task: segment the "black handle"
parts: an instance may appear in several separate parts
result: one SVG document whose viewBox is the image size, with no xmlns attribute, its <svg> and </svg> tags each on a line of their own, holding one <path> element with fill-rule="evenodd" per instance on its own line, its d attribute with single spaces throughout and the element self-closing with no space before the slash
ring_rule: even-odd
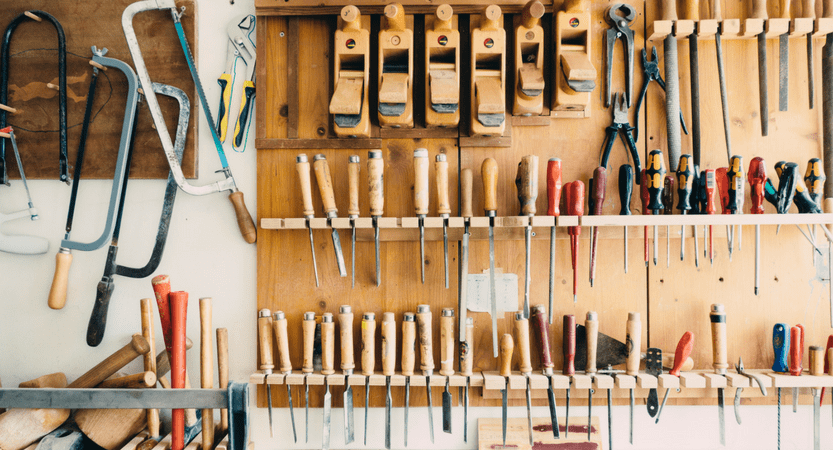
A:
<svg viewBox="0 0 833 450">
<path fill-rule="evenodd" d="M 663 159 L 663 155 L 661 150 L 655 149 L 650 152 L 647 163 L 646 174 L 646 179 L 642 181 L 647 184 L 649 199 L 648 209 L 652 211 L 652 214 L 658 214 L 663 208 L 663 201 L 662 196 L 666 171 Z"/>
<path fill-rule="evenodd" d="M 86 339 L 89 346 L 96 347 L 102 342 L 106 326 L 110 300 L 114 289 L 113 276 L 115 269 L 115 258 L 119 247 L 111 245 L 108 251 L 108 257 L 105 266 L 104 274 L 97 287 L 96 298 L 88 326 Z"/>
<path fill-rule="evenodd" d="M 677 209 L 683 214 L 687 214 L 688 211 L 692 209 L 691 201 L 694 178 L 693 176 L 694 172 L 692 163 L 693 161 L 692 155 L 688 154 L 682 154 L 676 173 L 677 179 L 677 188 L 678 200 Z"/>
<path fill-rule="evenodd" d="M 787 213 L 793 202 L 796 190 L 797 182 L 797 164 L 793 163 L 786 163 L 780 162 L 775 166 L 779 176 L 779 184 L 777 192 L 777 198 L 776 209 L 779 214 Z"/>
<path fill-rule="evenodd" d="M 743 160 L 742 156 L 736 155 L 731 157 L 729 166 L 727 170 L 728 192 L 729 201 L 727 207 L 728 210 L 735 212 L 740 211 L 742 213 L 744 197 L 744 185 Z"/>
<path fill-rule="evenodd" d="M 627 164 L 620 165 L 618 185 L 619 189 L 619 197 L 621 206 L 620 215 L 631 215 L 630 207 L 633 189 L 634 173 L 633 167 Z"/>
</svg>

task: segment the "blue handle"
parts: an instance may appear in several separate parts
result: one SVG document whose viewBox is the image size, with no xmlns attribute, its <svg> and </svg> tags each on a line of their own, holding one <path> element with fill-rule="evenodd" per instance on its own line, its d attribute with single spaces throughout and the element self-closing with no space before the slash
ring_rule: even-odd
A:
<svg viewBox="0 0 833 450">
<path fill-rule="evenodd" d="M 772 369 L 775 372 L 785 373 L 789 372 L 788 359 L 788 352 L 790 345 L 790 339 L 789 330 L 786 324 L 778 323 L 773 327 L 773 346 L 775 357 Z"/>
</svg>

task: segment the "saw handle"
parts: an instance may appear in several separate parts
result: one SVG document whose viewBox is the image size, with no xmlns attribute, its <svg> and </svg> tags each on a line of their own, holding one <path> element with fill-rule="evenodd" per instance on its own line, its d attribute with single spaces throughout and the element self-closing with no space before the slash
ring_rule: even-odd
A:
<svg viewBox="0 0 833 450">
<path fill-rule="evenodd" d="M 334 335 L 335 325 L 332 313 L 324 313 L 322 317 L 321 330 L 322 360 L 322 368 L 321 373 L 324 375 L 330 375 L 334 374 Z"/>
<path fill-rule="evenodd" d="M 688 358 L 693 348 L 693 333 L 686 331 L 678 343 L 675 352 L 673 369 L 669 373 L 679 378 L 681 369 Z"/>
<path fill-rule="evenodd" d="M 513 338 L 511 334 L 504 334 L 501 338 L 500 342 L 499 363 L 499 374 L 503 377 L 508 377 L 511 373 L 511 365 L 514 346 Z"/>
<path fill-rule="evenodd" d="M 313 166 L 313 170 L 316 176 L 316 179 L 323 205 L 324 211 L 328 217 L 334 217 L 337 213 L 337 208 L 335 203 L 333 186 L 331 174 L 326 157 L 322 154 L 318 154 L 314 156 Z"/>
<path fill-rule="evenodd" d="M 381 340 L 382 370 L 383 375 L 387 376 L 391 376 L 395 374 L 396 351 L 396 329 L 395 314 L 392 312 L 384 312 L 381 327 Z"/>
<path fill-rule="evenodd" d="M 62 309 L 65 305 L 67 297 L 68 275 L 72 260 L 72 255 L 69 250 L 62 247 L 56 255 L 56 264 L 53 279 L 48 298 L 48 306 L 54 310 Z"/>
<path fill-rule="evenodd" d="M 414 374 L 415 360 L 416 333 L 415 313 L 410 312 L 405 312 L 402 325 L 402 356 L 401 365 L 402 375 L 407 376 L 411 376 Z"/>
<path fill-rule="evenodd" d="M 530 350 L 529 325 L 529 320 L 524 318 L 522 313 L 515 313 L 515 335 L 518 343 L 519 363 L 519 369 L 522 374 L 527 374 L 532 372 L 532 368 Z"/>
<path fill-rule="evenodd" d="M 413 155 L 414 173 L 414 203 L 416 215 L 421 216 L 428 215 L 429 201 L 429 187 L 428 154 L 428 149 L 420 148 L 415 150 Z"/>
<path fill-rule="evenodd" d="M 314 373 L 314 346 L 316 322 L 314 312 L 305 312 L 302 324 L 303 340 L 303 358 L 302 373 Z"/>
<path fill-rule="evenodd" d="M 382 216 L 384 211 L 384 161 L 381 156 L 381 151 L 368 151 L 368 160 L 367 165 L 368 173 L 369 195 L 370 215 L 376 217 Z"/>
<path fill-rule="evenodd" d="M 349 194 L 348 215 L 352 217 L 357 217 L 360 215 L 359 194 L 360 158 L 356 155 L 349 156 L 348 165 L 348 188 Z"/>
<path fill-rule="evenodd" d="M 626 348 L 627 352 L 626 375 L 635 376 L 639 373 L 639 369 L 641 356 L 641 343 L 642 327 L 640 313 L 636 312 L 629 312 L 626 327 Z"/>
<path fill-rule="evenodd" d="M 525 155 L 519 163 L 515 182 L 517 190 L 521 216 L 534 216 L 536 212 L 536 203 L 538 192 L 538 157 L 534 155 Z"/>
<path fill-rule="evenodd" d="M 710 316 L 712 336 L 713 358 L 713 366 L 716 374 L 725 374 L 728 367 L 727 356 L 727 340 L 726 315 L 723 304 L 713 304 L 711 307 Z"/>
<path fill-rule="evenodd" d="M 437 192 L 437 213 L 440 215 L 449 215 L 451 211 L 449 199 L 449 181 L 447 156 L 444 154 L 437 154 L 435 161 L 435 173 Z"/>
<path fill-rule="evenodd" d="M 574 315 L 564 315 L 563 320 L 563 346 L 564 360 L 562 374 L 570 376 L 575 374 L 575 365 L 576 339 L 576 324 Z"/>
<path fill-rule="evenodd" d="M 353 332 L 353 321 L 354 315 L 350 306 L 344 305 L 340 307 L 339 319 L 340 335 L 341 357 L 341 369 L 346 374 L 352 374 L 353 369 L 355 368 L 354 357 Z"/>
<path fill-rule="evenodd" d="M 440 350 L 440 375 L 445 376 L 450 376 L 454 374 L 454 340 L 455 342 L 454 327 L 455 319 L 454 310 L 450 308 L 443 308 L 440 320 L 440 341 L 441 345 Z"/>
<path fill-rule="evenodd" d="M 773 372 L 780 373 L 786 373 L 789 371 L 788 360 L 788 352 L 790 348 L 790 336 L 787 325 L 783 323 L 777 323 L 773 329 L 773 334 L 772 338 L 774 354 L 774 362 L 772 368 Z"/>
<path fill-rule="evenodd" d="M 484 189 L 484 209 L 487 216 L 492 217 L 496 215 L 497 207 L 497 196 L 496 192 L 497 188 L 498 166 L 496 160 L 493 158 L 486 158 L 481 165 L 481 172 Z"/>
<path fill-rule="evenodd" d="M 433 371 L 434 366 L 432 343 L 432 317 L 429 305 L 418 305 L 416 317 L 418 328 L 418 334 L 420 353 L 420 369 L 426 375 Z"/>
<path fill-rule="evenodd" d="M 551 373 L 554 366 L 552 360 L 549 333 L 549 327 L 546 309 L 544 305 L 537 305 L 533 308 L 532 315 L 532 323 L 538 345 L 539 353 L 539 359 L 543 368 L 545 373 Z"/>
<path fill-rule="evenodd" d="M 367 376 L 373 375 L 375 363 L 375 334 L 376 328 L 375 313 L 369 312 L 363 314 L 361 325 L 361 335 L 362 339 L 361 350 L 361 371 L 362 375 Z"/>
<path fill-rule="evenodd" d="M 549 158 L 547 166 L 547 198 L 548 210 L 547 215 L 554 216 L 560 216 L 560 205 L 562 190 L 562 161 L 558 158 Z"/>
<path fill-rule="evenodd" d="M 473 176 L 471 168 L 462 169 L 460 174 L 461 196 L 461 216 L 465 218 L 469 218 L 473 217 L 472 198 Z"/>
<path fill-rule="evenodd" d="M 229 197 L 235 211 L 236 219 L 242 236 L 247 243 L 251 244 L 256 242 L 257 238 L 257 230 L 253 220 L 245 204 L 243 193 L 239 191 L 235 191 L 230 194 Z"/>
</svg>

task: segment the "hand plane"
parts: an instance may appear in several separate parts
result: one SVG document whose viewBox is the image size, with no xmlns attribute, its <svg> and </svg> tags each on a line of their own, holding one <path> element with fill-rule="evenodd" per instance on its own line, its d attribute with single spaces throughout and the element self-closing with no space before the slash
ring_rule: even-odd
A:
<svg viewBox="0 0 833 450">
<path fill-rule="evenodd" d="M 426 127 L 455 127 L 459 124 L 460 114 L 460 36 L 457 26 L 457 19 L 451 6 L 446 3 L 438 7 L 434 16 L 425 16 L 426 78 L 425 82 L 426 90 L 425 98 L 426 102 L 425 113 Z"/>
<path fill-rule="evenodd" d="M 552 111 L 572 111 L 584 114 L 572 117 L 590 117 L 590 93 L 595 89 L 596 70 L 590 60 L 591 48 L 591 25 L 590 2 L 586 0 L 571 0 L 566 2 L 564 10 L 558 12 L 554 21 L 555 33 L 555 85 L 553 91 L 553 102 Z"/>
<path fill-rule="evenodd" d="M 343 8 L 338 18 L 339 26 L 335 34 L 334 47 L 334 92 L 329 105 L 329 112 L 334 115 L 334 129 L 337 136 L 341 138 L 347 137 L 370 138 L 370 124 L 368 108 L 369 64 L 369 19 L 364 21 L 357 6 L 349 5 Z"/>
<path fill-rule="evenodd" d="M 398 3 L 393 3 L 386 6 L 378 41 L 379 68 L 378 75 L 379 96 L 378 105 L 378 119 L 381 127 L 400 128 L 413 128 L 413 31 L 413 16 L 406 17 L 403 6 Z"/>
<path fill-rule="evenodd" d="M 515 46 L 514 71 L 516 78 L 515 83 L 513 115 L 539 115 L 543 112 L 544 70 L 544 33 L 539 21 L 545 11 L 543 4 L 537 0 L 533 0 L 526 4 L 520 16 L 515 15 Z"/>
<path fill-rule="evenodd" d="M 471 65 L 472 69 L 471 86 L 471 116 L 470 136 L 485 136 L 502 135 L 505 128 L 505 82 L 506 50 L 506 35 L 502 25 L 502 15 L 500 7 L 496 5 L 490 5 L 483 12 L 477 24 L 478 18 L 472 15 L 471 34 Z"/>
</svg>

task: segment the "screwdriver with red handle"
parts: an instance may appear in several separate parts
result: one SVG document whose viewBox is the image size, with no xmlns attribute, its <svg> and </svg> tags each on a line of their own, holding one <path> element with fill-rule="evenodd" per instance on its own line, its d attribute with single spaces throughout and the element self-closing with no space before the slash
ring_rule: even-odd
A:
<svg viewBox="0 0 833 450">
<path fill-rule="evenodd" d="M 728 169 L 724 167 L 715 170 L 715 175 L 721 207 L 721 214 L 731 214 L 729 207 L 729 192 L 728 185 L 729 183 L 727 173 Z M 731 262 L 733 252 L 732 233 L 732 229 L 730 225 L 726 225 L 727 238 L 729 254 L 729 259 Z"/>
<path fill-rule="evenodd" d="M 790 346 L 789 355 L 790 359 L 789 372 L 791 376 L 801 376 L 803 369 L 802 364 L 803 360 L 804 344 L 805 330 L 802 324 L 798 324 L 790 329 Z M 798 388 L 794 387 L 792 390 L 793 413 L 797 412 L 798 397 L 799 393 Z"/>
<path fill-rule="evenodd" d="M 705 214 L 713 215 L 715 212 L 715 187 L 716 189 L 715 173 L 715 169 L 708 169 L 704 171 L 705 198 L 706 200 Z M 709 225 L 709 254 L 710 262 L 713 266 L 714 253 L 713 244 L 713 225 Z"/>
<path fill-rule="evenodd" d="M 606 170 L 602 165 L 594 170 L 594 175 L 591 182 L 592 209 L 591 214 L 597 216 L 602 214 L 604 201 L 606 193 L 606 185 L 607 177 Z M 591 228 L 591 247 L 590 270 L 590 286 L 593 287 L 595 275 L 597 241 L 599 228 L 595 226 Z"/>
<path fill-rule="evenodd" d="M 579 180 L 565 184 L 566 206 L 568 215 L 580 217 L 584 215 L 585 189 L 584 183 Z M 574 303 L 577 303 L 577 261 L 581 230 L 581 226 L 570 226 L 568 230 L 571 242 L 571 254 L 573 274 L 573 287 Z"/>
<path fill-rule="evenodd" d="M 657 215 L 664 209 L 663 200 L 664 179 L 666 172 L 662 151 L 655 149 L 650 152 L 648 157 L 646 173 L 643 182 L 647 187 L 648 195 L 648 203 L 647 207 L 653 215 Z M 653 254 L 654 267 L 657 265 L 658 257 L 658 248 L 657 244 L 658 238 L 658 229 L 654 225 Z"/>
<path fill-rule="evenodd" d="M 562 189 L 562 161 L 558 158 L 550 158 L 547 167 L 547 188 L 548 216 L 560 217 L 560 204 Z M 556 249 L 556 228 L 554 223 L 550 231 L 549 290 L 549 302 L 548 323 L 552 324 L 553 320 L 555 274 L 554 270 Z"/>
<path fill-rule="evenodd" d="M 747 174 L 747 179 L 750 186 L 750 194 L 752 205 L 751 203 L 750 214 L 764 214 L 763 202 L 764 198 L 764 186 L 767 179 L 765 161 L 760 157 L 754 157 L 750 162 Z M 759 289 L 760 267 L 760 224 L 755 224 L 755 259 L 754 292 L 758 296 Z"/>
<path fill-rule="evenodd" d="M 678 343 L 676 348 L 673 367 L 669 374 L 679 378 L 682 366 L 689 356 L 693 348 L 693 333 L 686 331 Z M 655 423 L 658 423 L 663 409 L 667 401 L 671 389 L 666 389 L 666 392 L 656 417 Z"/>
<path fill-rule="evenodd" d="M 640 186 L 640 199 L 641 197 L 643 215 L 650 214 L 648 207 L 649 200 L 648 185 L 646 178 L 647 177 L 645 168 L 642 171 L 642 178 L 643 182 Z M 647 224 L 644 228 L 643 242 L 644 246 L 644 261 L 647 269 L 649 262 L 648 231 L 648 227 Z"/>
</svg>

